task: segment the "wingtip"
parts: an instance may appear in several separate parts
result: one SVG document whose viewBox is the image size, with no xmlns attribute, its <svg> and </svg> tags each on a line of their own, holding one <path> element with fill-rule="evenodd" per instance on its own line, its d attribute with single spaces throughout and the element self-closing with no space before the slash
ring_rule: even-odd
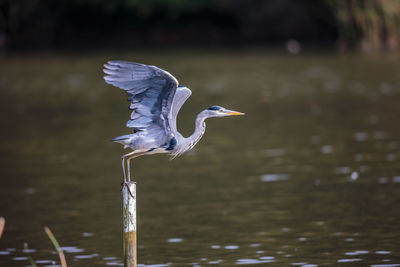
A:
<svg viewBox="0 0 400 267">
<path fill-rule="evenodd" d="M 136 64 L 141 65 L 138 63 L 132 62 L 124 60 L 110 60 L 106 63 L 109 65 L 114 66 L 121 66 L 125 64 Z"/>
<path fill-rule="evenodd" d="M 112 65 L 116 65 L 122 61 L 120 60 L 109 60 L 109 62 L 108 60 L 106 64 Z"/>
<path fill-rule="evenodd" d="M 103 69 L 103 72 L 109 75 L 114 75 L 118 74 L 118 71 L 110 69 L 111 68 L 105 68 L 107 69 Z"/>
<path fill-rule="evenodd" d="M 103 65 L 105 69 L 114 70 L 116 70 L 120 68 L 120 66 L 116 64 L 114 64 L 110 61 L 109 61 Z"/>
<path fill-rule="evenodd" d="M 116 78 L 112 75 L 116 75 L 117 74 L 120 67 L 119 65 L 115 63 L 116 61 L 117 60 L 113 60 L 109 61 L 102 66 L 104 66 L 103 71 L 103 72 L 108 75 L 104 76 L 104 80 L 109 81 L 111 81 L 115 79 Z"/>
<path fill-rule="evenodd" d="M 114 80 L 113 76 L 107 75 L 106 75 L 103 77 L 106 82 L 110 82 Z"/>
</svg>

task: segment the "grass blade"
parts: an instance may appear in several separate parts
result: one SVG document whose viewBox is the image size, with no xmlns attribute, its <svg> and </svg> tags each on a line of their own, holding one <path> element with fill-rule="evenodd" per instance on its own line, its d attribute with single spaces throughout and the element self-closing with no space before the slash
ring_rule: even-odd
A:
<svg viewBox="0 0 400 267">
<path fill-rule="evenodd" d="M 52 242 L 58 253 L 60 260 L 61 266 L 63 267 L 67 267 L 67 265 L 66 261 L 65 256 L 58 242 L 55 237 L 51 231 L 48 227 L 44 227 L 44 229 L 49 238 Z"/>
<path fill-rule="evenodd" d="M 28 260 L 32 267 L 37 267 L 36 263 L 35 262 L 31 256 L 27 253 L 26 252 Z M 25 251 L 29 249 L 28 246 L 28 244 L 26 243 L 24 243 L 24 249 Z"/>
<path fill-rule="evenodd" d="M 4 217 L 0 217 L 0 240 L 2 235 L 5 225 L 5 219 Z"/>
</svg>

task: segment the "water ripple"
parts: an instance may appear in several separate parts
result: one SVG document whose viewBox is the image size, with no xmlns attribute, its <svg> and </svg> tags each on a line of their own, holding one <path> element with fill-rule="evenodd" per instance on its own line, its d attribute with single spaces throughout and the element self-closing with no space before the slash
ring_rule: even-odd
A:
<svg viewBox="0 0 400 267">
<path fill-rule="evenodd" d="M 224 247 L 225 249 L 230 250 L 235 250 L 239 248 L 239 246 L 235 245 L 228 245 Z"/>
<path fill-rule="evenodd" d="M 376 254 L 384 255 L 388 255 L 391 254 L 391 251 L 386 251 L 380 250 L 382 251 L 375 251 Z"/>
<path fill-rule="evenodd" d="M 92 254 L 86 255 L 77 255 L 73 257 L 76 259 L 89 259 L 94 258 L 100 256 L 96 253 Z"/>
<path fill-rule="evenodd" d="M 171 243 L 178 243 L 183 241 L 183 239 L 181 238 L 172 238 L 168 239 L 168 242 Z"/>
<path fill-rule="evenodd" d="M 284 181 L 289 179 L 289 174 L 265 174 L 261 176 L 261 181 L 264 182 L 269 182 Z"/>
<path fill-rule="evenodd" d="M 370 251 L 362 250 L 356 250 L 358 251 L 350 252 L 346 252 L 345 255 L 352 256 L 359 255 L 368 254 L 369 252 Z"/>
<path fill-rule="evenodd" d="M 73 246 L 64 246 L 60 248 L 67 253 L 80 253 L 85 251 L 86 250 Z"/>
<path fill-rule="evenodd" d="M 349 259 L 338 259 L 337 262 L 340 263 L 354 262 L 358 262 L 363 260 L 359 258 L 351 258 Z"/>
<path fill-rule="evenodd" d="M 273 260 L 268 260 L 252 259 L 238 259 L 236 263 L 236 265 L 240 265 L 255 264 L 270 263 L 275 261 Z"/>
<path fill-rule="evenodd" d="M 400 264 L 373 264 L 375 265 L 370 265 L 370 267 L 396 267 L 400 266 Z"/>
</svg>

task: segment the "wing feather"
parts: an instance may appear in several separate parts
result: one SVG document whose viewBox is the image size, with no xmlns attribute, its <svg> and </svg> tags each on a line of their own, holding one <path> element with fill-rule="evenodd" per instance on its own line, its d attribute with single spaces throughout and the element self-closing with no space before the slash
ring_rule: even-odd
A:
<svg viewBox="0 0 400 267">
<path fill-rule="evenodd" d="M 177 127 L 177 122 L 176 122 L 178 114 L 182 106 L 191 95 L 192 93 L 190 89 L 186 87 L 178 87 L 177 92 L 176 90 L 175 96 L 173 100 L 171 111 L 169 114 L 169 119 L 171 127 L 171 129 L 176 135 L 178 134 Z"/>
<path fill-rule="evenodd" d="M 158 138 L 165 139 L 171 139 L 176 133 L 176 117 L 179 110 L 182 105 L 190 95 L 190 89 L 182 91 L 178 87 L 178 81 L 168 72 L 157 67 L 143 64 L 118 60 L 107 62 L 104 66 L 104 73 L 107 74 L 104 78 L 107 83 L 120 88 L 127 92 L 130 103 L 129 109 L 133 110 L 130 118 L 127 122 L 126 126 L 137 131 L 142 131 L 146 130 L 150 134 L 155 134 Z"/>
</svg>

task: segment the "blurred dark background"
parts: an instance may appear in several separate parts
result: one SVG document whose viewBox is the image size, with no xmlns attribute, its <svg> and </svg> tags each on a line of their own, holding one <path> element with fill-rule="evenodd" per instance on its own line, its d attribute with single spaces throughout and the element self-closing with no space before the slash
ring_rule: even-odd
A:
<svg viewBox="0 0 400 267">
<path fill-rule="evenodd" d="M 284 45 L 291 51 L 296 53 L 302 47 L 337 49 L 345 51 L 349 50 L 365 52 L 396 52 L 399 47 L 400 23 L 400 0 L 344 0 L 340 1 L 288 0 L 149 0 L 20 0 L 0 0 L 0 49 L 5 50 L 28 49 L 85 48 L 130 48 L 156 46 L 231 46 L 254 45 L 273 47 Z"/>
</svg>

